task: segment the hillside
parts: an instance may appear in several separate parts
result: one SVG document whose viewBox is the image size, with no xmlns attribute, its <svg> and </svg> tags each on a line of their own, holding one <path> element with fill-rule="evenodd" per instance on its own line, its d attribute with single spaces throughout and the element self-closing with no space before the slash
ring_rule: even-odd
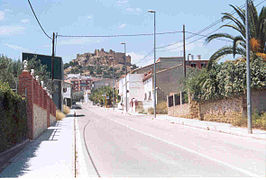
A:
<svg viewBox="0 0 266 180">
<path fill-rule="evenodd" d="M 89 75 L 93 77 L 112 78 L 114 73 L 115 77 L 119 77 L 125 73 L 124 53 L 118 52 L 111 50 L 108 52 L 104 51 L 104 49 L 98 50 L 100 49 L 97 49 L 92 53 L 77 54 L 77 57 L 68 63 L 64 63 L 64 73 L 67 74 L 76 74 L 80 73 L 83 75 Z M 131 64 L 131 57 L 128 55 L 126 58 L 126 62 L 127 70 L 129 71 L 136 68 L 136 66 Z"/>
</svg>

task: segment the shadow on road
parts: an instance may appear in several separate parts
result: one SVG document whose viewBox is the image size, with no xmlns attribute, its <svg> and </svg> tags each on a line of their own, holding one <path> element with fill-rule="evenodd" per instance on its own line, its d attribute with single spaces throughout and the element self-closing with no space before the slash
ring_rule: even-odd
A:
<svg viewBox="0 0 266 180">
<path fill-rule="evenodd" d="M 30 164 L 30 160 L 35 157 L 36 157 L 36 153 L 40 147 L 41 143 L 45 142 L 46 141 L 57 141 L 59 136 L 60 136 L 60 132 L 61 128 L 60 127 L 62 122 L 61 121 L 57 121 L 56 123 L 51 126 L 43 133 L 36 139 L 30 142 L 12 161 L 9 166 L 0 173 L 0 178 L 18 177 L 23 175 L 24 174 L 29 171 Z"/>
<path fill-rule="evenodd" d="M 80 114 L 75 114 L 77 115 L 71 114 L 69 114 L 65 117 L 82 117 L 86 115 Z"/>
</svg>

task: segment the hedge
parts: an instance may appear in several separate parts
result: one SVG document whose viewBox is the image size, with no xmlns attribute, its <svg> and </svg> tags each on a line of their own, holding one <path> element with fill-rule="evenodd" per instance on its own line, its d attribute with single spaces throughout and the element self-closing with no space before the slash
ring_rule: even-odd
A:
<svg viewBox="0 0 266 180">
<path fill-rule="evenodd" d="M 21 142 L 27 138 L 27 122 L 26 101 L 22 97 L 12 91 L 7 83 L 0 82 L 0 152 L 2 152 Z"/>
</svg>

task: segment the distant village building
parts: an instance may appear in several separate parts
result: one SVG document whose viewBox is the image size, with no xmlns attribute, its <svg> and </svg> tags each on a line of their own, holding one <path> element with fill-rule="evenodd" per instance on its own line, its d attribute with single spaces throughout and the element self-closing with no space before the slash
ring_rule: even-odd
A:
<svg viewBox="0 0 266 180">
<path fill-rule="evenodd" d="M 124 104 L 125 100 L 125 83 L 127 83 L 127 88 L 129 91 L 127 95 L 128 97 L 128 102 L 130 103 L 132 99 L 137 99 L 139 107 L 141 105 L 146 112 L 149 108 L 153 108 L 154 104 L 154 79 L 153 64 L 152 64 L 136 69 L 130 72 L 127 76 L 127 82 L 123 76 L 119 81 L 119 93 Z M 181 84 L 181 80 L 184 76 L 183 67 L 183 57 L 160 57 L 156 62 L 156 103 L 167 102 L 167 95 L 175 93 L 181 93 L 183 85 Z M 198 68 L 200 69 L 207 66 L 209 60 L 203 60 L 191 60 L 186 62 L 186 68 Z"/>
<path fill-rule="evenodd" d="M 89 76 L 82 76 L 79 74 L 69 74 L 68 76 L 67 74 L 66 81 L 67 79 L 70 83 L 71 81 L 72 87 L 72 91 L 75 92 L 86 91 L 91 90 L 92 86 L 92 83 L 93 79 Z"/>
<path fill-rule="evenodd" d="M 93 81 L 92 88 L 92 89 L 96 89 L 107 86 L 114 87 L 115 85 L 115 83 L 114 79 L 106 78 L 101 78 L 103 79 L 98 79 Z"/>
<path fill-rule="evenodd" d="M 67 105 L 67 106 L 71 107 L 72 103 L 72 84 L 71 82 L 66 80 L 65 82 L 64 80 L 63 91 L 63 104 Z"/>
</svg>

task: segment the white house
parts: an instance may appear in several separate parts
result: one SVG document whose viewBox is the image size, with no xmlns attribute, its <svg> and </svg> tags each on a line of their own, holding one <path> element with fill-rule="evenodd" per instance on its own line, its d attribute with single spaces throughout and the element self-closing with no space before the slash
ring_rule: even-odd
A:
<svg viewBox="0 0 266 180">
<path fill-rule="evenodd" d="M 121 97 L 120 109 L 121 108 L 123 108 L 123 110 L 127 110 L 125 109 L 126 107 L 126 83 L 127 85 L 127 103 L 128 111 L 135 111 L 135 109 L 133 107 L 133 103 L 130 102 L 135 101 L 141 101 L 141 103 L 144 99 L 144 86 L 143 81 L 144 75 L 142 74 L 127 74 L 127 76 L 120 79 L 119 82 L 119 94 Z"/>
<path fill-rule="evenodd" d="M 146 73 L 143 80 L 144 88 L 144 94 L 143 107 L 146 111 L 149 108 L 153 108 L 154 106 L 154 102 L 153 85 L 153 81 L 152 74 L 151 72 L 147 74 Z"/>
<path fill-rule="evenodd" d="M 63 98 L 64 104 L 65 104 L 70 107 L 72 102 L 71 103 L 72 99 L 72 84 L 70 82 L 64 81 L 63 88 Z"/>
</svg>

